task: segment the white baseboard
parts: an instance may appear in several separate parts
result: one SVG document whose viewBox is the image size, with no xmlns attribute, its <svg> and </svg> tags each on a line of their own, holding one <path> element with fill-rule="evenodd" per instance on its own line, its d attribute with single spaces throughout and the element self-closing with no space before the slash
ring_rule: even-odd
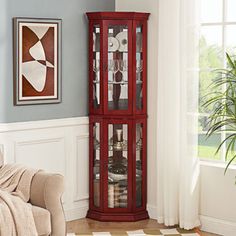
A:
<svg viewBox="0 0 236 236">
<path fill-rule="evenodd" d="M 215 218 L 202 215 L 200 216 L 201 226 L 201 230 L 204 231 L 224 236 L 236 236 L 236 223 Z M 148 203 L 147 208 L 148 212 L 151 219 L 157 219 L 157 207 L 153 205 L 149 205 Z"/>
<path fill-rule="evenodd" d="M 236 223 L 223 220 L 210 217 L 201 215 L 200 217 L 201 223 L 201 230 L 204 231 L 217 234 L 219 235 L 228 236 L 235 236 L 236 234 Z"/>
<path fill-rule="evenodd" d="M 86 217 L 88 209 L 88 206 L 82 206 L 84 207 L 80 207 L 66 210 L 65 213 L 66 221 L 70 221 L 79 219 L 84 218 Z"/>
</svg>

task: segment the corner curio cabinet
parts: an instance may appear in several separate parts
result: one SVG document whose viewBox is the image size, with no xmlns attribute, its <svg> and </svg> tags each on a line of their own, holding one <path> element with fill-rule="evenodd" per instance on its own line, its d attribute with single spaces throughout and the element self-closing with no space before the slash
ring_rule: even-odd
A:
<svg viewBox="0 0 236 236">
<path fill-rule="evenodd" d="M 90 137 L 90 188 L 89 186 L 90 195 L 89 208 L 87 217 L 102 221 L 134 221 L 148 218 L 148 214 L 146 210 L 147 180 L 146 174 L 147 163 L 146 159 L 147 145 L 147 21 L 150 13 L 122 12 L 91 12 L 86 14 L 89 20 L 89 97 Z"/>
</svg>

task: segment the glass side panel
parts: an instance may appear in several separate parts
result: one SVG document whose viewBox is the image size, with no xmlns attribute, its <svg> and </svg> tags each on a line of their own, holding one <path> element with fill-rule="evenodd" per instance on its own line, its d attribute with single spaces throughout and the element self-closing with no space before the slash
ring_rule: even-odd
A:
<svg viewBox="0 0 236 236">
<path fill-rule="evenodd" d="M 142 123 L 138 123 L 137 125 L 136 123 L 136 207 L 141 207 L 142 205 L 142 168 L 143 162 L 142 164 L 143 154 L 143 146 L 142 139 L 143 129 L 143 125 Z"/>
<path fill-rule="evenodd" d="M 108 152 L 108 208 L 127 208 L 128 194 L 128 144 L 128 124 L 108 124 L 108 143 L 109 147 Z"/>
<path fill-rule="evenodd" d="M 143 108 L 142 90 L 143 88 L 143 44 L 143 33 L 142 26 L 137 26 L 136 29 L 136 109 L 138 110 L 142 110 Z"/>
<path fill-rule="evenodd" d="M 93 174 L 94 200 L 94 206 L 99 207 L 100 205 L 100 124 L 98 123 L 94 123 L 93 126 L 93 144 L 94 142 L 93 153 L 94 158 L 93 167 Z"/>
<path fill-rule="evenodd" d="M 94 107 L 95 109 L 99 109 L 100 105 L 100 26 L 98 25 L 94 25 L 93 32 L 93 101 Z"/>
<path fill-rule="evenodd" d="M 128 108 L 128 25 L 109 25 L 108 30 L 108 110 L 127 110 Z"/>
</svg>

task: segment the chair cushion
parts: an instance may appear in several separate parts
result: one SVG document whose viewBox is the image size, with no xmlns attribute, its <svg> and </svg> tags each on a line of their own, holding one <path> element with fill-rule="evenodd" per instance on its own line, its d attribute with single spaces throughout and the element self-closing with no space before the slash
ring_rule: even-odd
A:
<svg viewBox="0 0 236 236">
<path fill-rule="evenodd" d="M 46 209 L 35 206 L 32 206 L 32 211 L 36 227 L 37 231 L 40 236 L 43 235 L 49 235 L 51 232 L 51 225 L 50 212 L 47 210 Z"/>
</svg>

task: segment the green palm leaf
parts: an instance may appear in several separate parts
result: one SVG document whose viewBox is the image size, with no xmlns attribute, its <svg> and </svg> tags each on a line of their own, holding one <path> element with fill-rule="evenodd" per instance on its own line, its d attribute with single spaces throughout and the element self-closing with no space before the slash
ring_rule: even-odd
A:
<svg viewBox="0 0 236 236">
<path fill-rule="evenodd" d="M 216 151 L 216 155 L 222 147 L 226 145 L 226 149 L 225 158 L 227 161 L 229 154 L 235 152 L 236 140 L 236 60 L 233 60 L 231 56 L 226 52 L 227 68 L 221 69 L 217 69 L 211 72 L 215 74 L 215 78 L 209 88 L 210 92 L 202 98 L 203 103 L 202 107 L 210 110 L 210 115 L 208 116 L 208 120 L 206 124 L 208 128 L 207 131 L 207 139 L 214 134 L 225 132 L 231 132 L 219 145 Z M 230 160 L 227 164 L 225 169 L 225 173 L 230 165 L 236 158 L 236 153 Z M 225 88 L 224 90 L 221 88 Z"/>
</svg>

